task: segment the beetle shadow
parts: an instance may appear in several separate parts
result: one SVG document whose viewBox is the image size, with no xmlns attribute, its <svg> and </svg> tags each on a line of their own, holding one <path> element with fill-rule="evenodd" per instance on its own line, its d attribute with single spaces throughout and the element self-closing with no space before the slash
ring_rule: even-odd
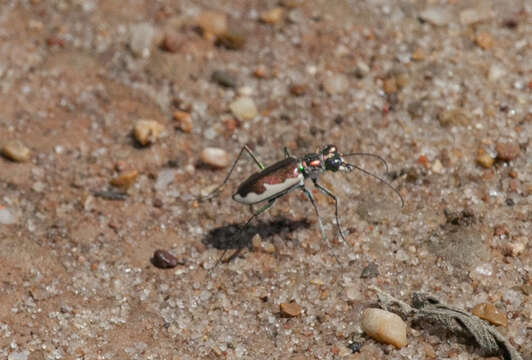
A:
<svg viewBox="0 0 532 360">
<path fill-rule="evenodd" d="M 251 240 L 255 234 L 259 234 L 262 239 L 269 238 L 282 232 L 293 232 L 301 228 L 309 228 L 311 224 L 307 219 L 297 220 L 288 220 L 284 218 L 278 218 L 268 221 L 264 221 L 258 220 L 256 225 L 249 224 L 244 226 L 238 223 L 234 223 L 215 228 L 209 231 L 209 233 L 203 238 L 202 243 L 209 247 L 213 247 L 220 250 L 239 249 L 251 246 Z"/>
</svg>

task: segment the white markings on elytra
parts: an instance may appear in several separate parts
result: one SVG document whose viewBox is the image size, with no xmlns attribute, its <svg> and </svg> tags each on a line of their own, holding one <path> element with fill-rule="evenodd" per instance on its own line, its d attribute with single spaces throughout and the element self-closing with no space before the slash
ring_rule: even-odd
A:
<svg viewBox="0 0 532 360">
<path fill-rule="evenodd" d="M 304 185 L 304 177 L 301 173 L 296 177 L 292 178 L 288 178 L 281 183 L 277 184 L 264 184 L 266 190 L 259 194 L 253 192 L 249 192 L 244 198 L 238 193 L 233 194 L 233 199 L 238 202 L 246 204 L 253 204 L 261 202 L 271 198 L 278 194 L 282 193 L 287 190 L 297 185 Z"/>
</svg>

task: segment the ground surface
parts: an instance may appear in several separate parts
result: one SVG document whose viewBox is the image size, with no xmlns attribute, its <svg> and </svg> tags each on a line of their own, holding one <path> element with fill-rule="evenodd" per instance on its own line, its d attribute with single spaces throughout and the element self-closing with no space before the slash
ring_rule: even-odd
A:
<svg viewBox="0 0 532 360">
<path fill-rule="evenodd" d="M 508 326 L 498 328 L 526 359 L 532 359 L 532 146 L 532 4 L 528 1 L 284 1 L 266 23 L 259 20 L 262 13 L 279 5 L 278 1 L 210 1 L 4 0 L 0 6 L 0 145 L 18 139 L 31 150 L 31 161 L 20 163 L 0 157 L 0 275 L 0 358 L 23 359 L 199 359 L 207 358 L 282 359 L 447 359 L 477 359 L 481 357 L 471 342 L 420 323 L 409 329 L 409 345 L 399 350 L 362 336 L 362 352 L 352 354 L 348 347 L 351 337 L 360 337 L 360 313 L 375 302 L 375 293 L 367 289 L 373 284 L 406 301 L 414 291 L 430 292 L 447 303 L 469 310 L 481 301 L 493 304 L 508 317 Z M 397 196 L 387 187 L 360 173 L 323 175 L 322 182 L 340 198 L 340 217 L 348 243 L 338 241 L 332 201 L 314 190 L 330 243 L 322 242 L 312 207 L 299 190 L 283 198 L 245 234 L 260 233 L 261 239 L 227 264 L 213 266 L 225 247 L 234 247 L 231 224 L 242 224 L 249 216 L 248 208 L 231 201 L 232 191 L 254 169 L 251 161 L 243 161 L 218 199 L 197 203 L 194 196 L 223 180 L 227 170 L 217 170 L 201 164 L 199 153 L 206 147 L 220 147 L 234 157 L 243 144 L 249 144 L 267 165 L 281 158 L 283 145 L 298 156 L 331 142 L 346 152 L 362 151 L 381 154 L 391 165 L 387 176 L 379 162 L 359 156 L 350 160 L 392 182 L 407 202 L 402 209 Z M 164 125 L 165 131 L 153 145 L 141 148 L 130 135 L 138 119 L 152 119 Z M 140 172 L 124 201 L 95 196 L 110 189 L 109 181 L 125 168 Z M 230 36 L 202 33 L 197 18 L 208 9 L 227 16 Z M 229 106 L 241 93 L 251 97 L 259 112 L 253 119 L 236 119 Z M 149 262 L 155 249 L 167 249 L 180 260 L 177 268 L 161 270 Z M 192 132 L 181 131 L 172 114 L 179 109 L 191 115 Z M 280 316 L 279 305 L 293 301 L 303 309 L 294 319 Z M 237 87 L 224 87 L 210 78 L 215 69 L 228 72 Z M 361 279 L 362 270 L 374 262 L 378 270 Z"/>
</svg>

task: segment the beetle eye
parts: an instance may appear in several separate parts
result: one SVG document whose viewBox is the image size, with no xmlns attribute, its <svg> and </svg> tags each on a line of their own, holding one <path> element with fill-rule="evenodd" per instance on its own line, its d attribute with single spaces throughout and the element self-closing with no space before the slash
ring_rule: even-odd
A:
<svg viewBox="0 0 532 360">
<path fill-rule="evenodd" d="M 340 158 L 336 157 L 329 159 L 326 162 L 326 169 L 334 172 L 338 171 L 342 163 L 342 161 Z"/>
</svg>

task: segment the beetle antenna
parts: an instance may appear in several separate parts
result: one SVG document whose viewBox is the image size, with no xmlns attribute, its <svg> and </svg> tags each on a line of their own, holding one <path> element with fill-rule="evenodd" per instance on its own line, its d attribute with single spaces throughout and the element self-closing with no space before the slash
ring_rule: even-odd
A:
<svg viewBox="0 0 532 360">
<path fill-rule="evenodd" d="M 355 153 L 343 154 L 342 157 L 357 156 L 365 156 L 377 158 L 379 160 L 384 164 L 385 168 L 385 172 L 387 173 L 389 172 L 389 168 L 387 163 L 385 159 L 380 156 L 376 154 L 370 153 L 359 152 Z"/>
<path fill-rule="evenodd" d="M 351 164 L 349 164 L 349 165 L 367 175 L 371 176 L 376 179 L 383 183 L 393 190 L 399 197 L 401 201 L 401 207 L 404 207 L 404 200 L 402 196 L 398 190 L 389 183 L 389 182 L 382 178 L 358 166 Z"/>
</svg>

